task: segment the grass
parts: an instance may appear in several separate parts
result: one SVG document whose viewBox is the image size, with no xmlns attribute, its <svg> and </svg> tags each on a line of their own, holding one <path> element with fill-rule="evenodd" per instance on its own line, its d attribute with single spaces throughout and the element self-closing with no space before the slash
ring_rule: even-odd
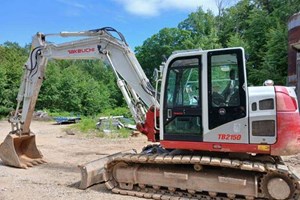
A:
<svg viewBox="0 0 300 200">
<path fill-rule="evenodd" d="M 104 138 L 126 138 L 130 137 L 132 131 L 126 128 L 118 129 L 110 124 L 108 128 L 106 125 L 106 129 L 108 129 L 112 131 L 109 133 L 102 129 L 98 129 L 96 126 L 100 116 L 118 116 L 131 117 L 129 110 L 125 107 L 117 107 L 119 108 L 105 110 L 103 113 L 101 113 L 95 117 L 89 116 L 81 116 L 81 120 L 77 123 L 72 125 L 67 128 L 75 132 L 80 133 L 81 133 L 87 137 L 94 136 Z M 77 116 L 72 113 L 68 112 L 60 112 L 62 111 L 56 112 L 52 112 L 48 110 L 44 111 L 47 112 L 49 116 L 53 117 L 64 116 Z"/>
<path fill-rule="evenodd" d="M 87 117 L 82 117 L 82 118 L 78 123 L 74 124 L 68 128 L 75 130 L 76 132 L 80 132 L 84 134 L 86 136 L 94 136 L 104 138 L 128 138 L 131 134 L 131 130 L 125 129 L 127 128 L 118 129 L 112 125 L 107 128 L 112 131 L 108 133 L 105 130 L 97 128 L 96 125 L 98 121 L 98 116 L 97 118 Z"/>
<path fill-rule="evenodd" d="M 71 126 L 72 127 L 77 129 L 81 132 L 88 133 L 86 132 L 92 131 L 96 129 L 96 120 L 93 118 L 86 117 L 82 117 L 80 121 L 78 121 L 80 122 Z"/>
<path fill-rule="evenodd" d="M 131 132 L 133 131 L 124 128 L 123 129 L 119 129 L 118 133 L 119 135 L 119 137 L 123 138 L 127 138 L 131 136 Z"/>
<path fill-rule="evenodd" d="M 132 117 L 130 112 L 128 108 L 126 107 L 119 107 L 112 109 L 108 109 L 104 111 L 104 112 L 99 115 L 100 116 L 122 116 L 127 118 L 131 118 Z"/>
</svg>

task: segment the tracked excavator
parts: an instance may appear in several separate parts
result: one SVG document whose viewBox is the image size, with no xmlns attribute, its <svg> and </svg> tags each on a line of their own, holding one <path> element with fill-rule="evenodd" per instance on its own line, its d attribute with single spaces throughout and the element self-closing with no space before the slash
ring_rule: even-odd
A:
<svg viewBox="0 0 300 200">
<path fill-rule="evenodd" d="M 4 164 L 21 168 L 26 168 L 44 162 L 43 157 L 36 145 L 34 133 L 29 128 L 40 88 L 43 80 L 47 61 L 51 59 L 101 59 L 109 62 L 116 76 L 117 83 L 136 122 L 138 128 L 153 144 L 145 147 L 139 152 L 120 152 L 80 166 L 82 178 L 80 187 L 84 188 L 102 181 L 113 193 L 156 199 L 287 199 L 299 199 L 300 187 L 299 179 L 283 161 L 282 156 L 294 155 L 300 152 L 300 120 L 298 102 L 293 88 L 282 86 L 269 86 L 247 87 L 244 48 L 231 48 L 208 50 L 192 50 L 176 51 L 157 69 L 156 88 L 152 86 L 122 34 L 114 29 L 107 27 L 93 30 L 77 32 L 63 32 L 56 34 L 47 34 L 37 33 L 33 38 L 30 55 L 24 67 L 24 74 L 18 95 L 16 112 L 10 119 L 12 130 L 0 146 L 0 157 Z M 75 41 L 58 44 L 51 43 L 45 39 L 51 36 L 72 37 L 81 37 Z"/>
</svg>

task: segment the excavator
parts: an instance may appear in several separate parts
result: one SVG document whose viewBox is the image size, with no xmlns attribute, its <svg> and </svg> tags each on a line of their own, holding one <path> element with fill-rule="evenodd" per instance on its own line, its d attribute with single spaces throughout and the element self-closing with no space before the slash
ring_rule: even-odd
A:
<svg viewBox="0 0 300 200">
<path fill-rule="evenodd" d="M 25 168 L 44 163 L 43 156 L 36 146 L 35 135 L 30 129 L 32 116 L 45 73 L 48 60 L 55 59 L 101 59 L 109 62 L 115 74 L 118 85 L 137 125 L 137 129 L 145 135 L 152 144 L 145 147 L 140 151 L 120 152 L 80 166 L 82 178 L 80 188 L 86 188 L 95 183 L 102 182 L 114 193 L 154 199 L 241 199 L 253 200 L 262 199 L 300 199 L 300 180 L 284 162 L 282 156 L 294 155 L 300 152 L 300 123 L 299 108 L 294 88 L 282 86 L 248 86 L 247 82 L 244 50 L 240 47 L 208 50 L 197 49 L 176 51 L 156 70 L 155 87 L 149 81 L 134 54 L 130 49 L 123 35 L 113 28 L 105 27 L 99 29 L 76 32 L 62 32 L 55 34 L 38 33 L 33 37 L 30 55 L 24 66 L 24 74 L 17 98 L 17 106 L 15 114 L 9 119 L 12 129 L 0 146 L 0 157 L 4 164 L 20 168 Z M 51 36 L 70 37 L 78 37 L 78 40 L 59 44 L 51 43 L 45 39 Z"/>
</svg>

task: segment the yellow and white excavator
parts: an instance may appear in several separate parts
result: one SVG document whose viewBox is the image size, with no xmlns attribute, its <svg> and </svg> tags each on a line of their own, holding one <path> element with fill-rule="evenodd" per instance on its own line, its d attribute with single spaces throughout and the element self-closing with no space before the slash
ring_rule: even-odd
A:
<svg viewBox="0 0 300 200">
<path fill-rule="evenodd" d="M 116 193 L 156 199 L 272 199 L 298 199 L 300 191 L 299 179 L 282 160 L 281 156 L 300 153 L 300 120 L 298 103 L 294 89 L 290 87 L 274 86 L 247 87 L 244 48 L 232 48 L 208 50 L 186 50 L 174 52 L 157 72 L 156 85 L 155 89 L 150 83 L 134 54 L 130 49 L 121 33 L 109 27 L 92 30 L 77 32 L 63 32 L 56 34 L 47 34 L 37 33 L 33 38 L 30 55 L 24 67 L 24 74 L 18 95 L 16 112 L 10 119 L 12 130 L 0 146 L 0 157 L 4 164 L 21 168 L 26 168 L 44 162 L 43 157 L 36 145 L 35 135 L 30 129 L 30 123 L 44 75 L 48 60 L 53 59 L 97 59 L 108 60 L 117 78 L 117 83 L 136 122 L 138 130 L 145 134 L 154 144 L 146 147 L 140 152 L 121 152 L 80 166 L 82 178 L 80 188 L 84 189 L 95 183 L 104 182 L 109 189 Z M 46 39 L 51 36 L 72 37 L 81 37 L 77 40 L 60 44 L 49 43 Z"/>
</svg>

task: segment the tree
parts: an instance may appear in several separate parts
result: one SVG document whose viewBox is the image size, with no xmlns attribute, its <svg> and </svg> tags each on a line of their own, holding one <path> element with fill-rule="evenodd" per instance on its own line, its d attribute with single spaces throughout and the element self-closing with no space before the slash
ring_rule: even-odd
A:
<svg viewBox="0 0 300 200">
<path fill-rule="evenodd" d="M 240 0 L 236 5 L 229 8 L 225 9 L 221 17 L 217 18 L 220 23 L 220 27 L 218 31 L 218 35 L 219 39 L 220 42 L 223 47 L 228 47 L 228 42 L 231 35 L 239 35 L 240 38 L 244 38 L 245 30 L 247 30 L 249 26 L 247 22 L 250 12 L 254 7 L 250 2 L 250 0 Z"/>
<path fill-rule="evenodd" d="M 16 102 L 16 98 L 21 78 L 22 71 L 22 67 L 26 61 L 26 57 L 27 49 L 21 47 L 16 43 L 7 42 L 0 46 L 0 95 L 0 115 L 6 115 L 10 111 L 14 109 Z"/>
<path fill-rule="evenodd" d="M 204 12 L 202 8 L 200 6 L 197 11 L 190 14 L 189 14 L 188 18 L 183 21 L 179 23 L 178 28 L 182 30 L 190 31 L 192 36 L 188 39 L 187 43 L 192 44 L 188 47 L 193 48 L 212 49 L 221 47 L 217 33 L 218 31 L 217 23 L 216 19 L 211 11 Z"/>
<path fill-rule="evenodd" d="M 174 50 L 196 49 L 209 49 L 240 46 L 244 48 L 249 58 L 247 62 L 248 82 L 259 86 L 267 79 L 274 79 L 276 84 L 285 84 L 287 72 L 287 22 L 289 17 L 300 10 L 300 0 L 241 0 L 231 7 L 223 6 L 228 0 L 215 0 L 219 9 L 219 13 L 216 17 L 211 11 L 205 11 L 201 8 L 189 14 L 187 18 L 178 24 L 178 28 L 164 28 L 144 41 L 143 45 L 135 49 L 136 55 L 147 76 L 151 78 L 153 69 L 158 67 Z M 124 100 L 117 87 L 114 75 L 107 65 L 100 61 L 63 61 L 49 62 L 46 72 L 46 79 L 43 84 L 37 104 L 37 108 L 41 109 L 45 108 L 62 111 L 73 111 L 88 115 L 92 115 L 105 109 L 117 106 L 124 106 Z M 0 46 L 0 115 L 6 115 L 10 109 L 15 107 L 17 94 L 23 70 L 22 68 L 29 54 L 29 47 L 22 48 L 16 43 L 6 42 Z"/>
<path fill-rule="evenodd" d="M 7 99 L 8 98 L 4 98 L 7 96 L 7 80 L 5 68 L 0 67 L 0 115 L 1 115 L 5 114 L 9 112 L 9 108 L 8 110 L 7 105 L 9 103 Z"/>
<path fill-rule="evenodd" d="M 154 68 L 158 68 L 162 61 L 164 61 L 164 57 L 167 57 L 171 55 L 173 51 L 178 50 L 188 49 L 193 45 L 191 41 L 191 35 L 190 31 L 185 30 L 181 30 L 177 28 L 164 28 L 156 34 L 144 41 L 143 45 L 138 47 L 135 49 L 136 55 L 147 76 L 147 77 L 151 77 L 153 72 Z"/>
<path fill-rule="evenodd" d="M 224 12 L 221 18 L 222 24 L 218 35 L 223 46 L 226 47 L 236 44 L 244 45 L 246 52 L 249 56 L 247 67 L 249 73 L 248 80 L 251 84 L 260 85 L 263 83 L 266 78 L 273 79 L 276 84 L 285 84 L 287 68 L 287 20 L 292 14 L 299 11 L 300 7 L 300 0 L 294 0 L 285 1 L 277 0 L 268 1 L 262 0 L 241 0 L 236 5 L 224 10 Z"/>
<path fill-rule="evenodd" d="M 249 78 L 256 84 L 262 84 L 263 80 L 270 79 L 274 81 L 278 85 L 286 85 L 287 67 L 287 53 L 288 49 L 287 40 L 287 27 L 277 23 L 277 26 L 271 29 L 267 34 L 267 42 L 265 46 L 266 51 L 263 58 L 262 66 L 259 68 L 250 69 L 249 74 Z"/>
<path fill-rule="evenodd" d="M 41 109 L 45 108 L 57 111 L 65 111 L 84 114 L 82 115 L 94 115 L 98 114 L 106 109 L 116 105 L 116 100 L 112 99 L 111 95 L 115 95 L 116 87 L 116 82 L 112 83 L 114 80 L 113 74 L 109 70 L 105 68 L 101 61 L 86 61 L 57 61 L 49 63 L 46 73 L 47 79 L 45 80 L 40 93 L 37 108 Z"/>
<path fill-rule="evenodd" d="M 105 109 L 117 106 L 124 106 L 124 101 L 116 84 L 114 75 L 110 69 L 101 61 L 89 61 L 91 60 L 75 61 L 62 60 L 60 61 L 52 61 L 48 63 L 45 74 L 46 78 L 43 83 L 41 89 L 36 106 L 36 109 L 48 109 L 54 111 L 65 111 L 79 113 L 85 115 L 94 115 L 104 111 Z M 27 59 L 29 54 L 28 47 L 23 48 L 18 45 L 19 44 L 7 42 L 0 46 L 0 115 L 7 115 L 10 111 L 15 109 L 16 105 L 16 97 L 18 92 L 22 74 L 23 74 L 23 66 Z"/>
<path fill-rule="evenodd" d="M 42 84 L 36 107 L 38 108 L 36 109 L 42 109 L 46 108 L 52 110 L 59 110 L 58 105 L 60 105 L 60 101 L 62 101 L 60 91 L 61 93 L 60 88 L 62 77 L 61 70 L 62 72 L 61 65 L 60 67 L 61 62 L 49 62 L 47 68 L 46 67 L 45 79 Z"/>
</svg>

